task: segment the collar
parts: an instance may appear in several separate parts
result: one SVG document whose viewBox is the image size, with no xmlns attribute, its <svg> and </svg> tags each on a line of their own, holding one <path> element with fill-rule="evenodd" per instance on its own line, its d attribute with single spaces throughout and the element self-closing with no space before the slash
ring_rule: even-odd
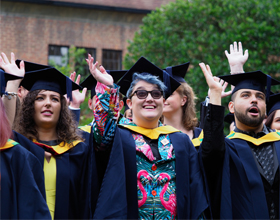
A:
<svg viewBox="0 0 280 220">
<path fill-rule="evenodd" d="M 62 142 L 58 145 L 51 146 L 41 143 L 40 143 L 35 140 L 32 141 L 37 145 L 41 147 L 47 151 L 53 154 L 54 155 L 58 155 L 62 154 L 66 152 L 72 148 L 74 147 L 81 142 L 83 141 L 79 140 L 76 140 L 72 142 L 67 143 L 63 142 Z"/>
<path fill-rule="evenodd" d="M 255 138 L 259 138 L 267 134 L 273 130 L 267 130 L 269 129 L 265 126 L 267 125 L 263 125 L 263 130 L 257 133 L 256 133 L 252 131 L 245 131 L 241 130 L 236 127 L 235 127 L 234 131 L 237 132 L 245 134 L 251 136 Z"/>
<path fill-rule="evenodd" d="M 245 133 L 238 132 L 232 131 L 227 137 L 227 138 L 232 139 L 239 139 L 247 141 L 252 143 L 257 146 L 258 146 L 264 143 L 279 141 L 280 139 L 280 131 L 276 130 L 277 131 L 268 132 L 270 133 L 265 134 L 259 138 L 256 138 L 249 135 Z M 261 133 L 260 131 L 259 133 Z"/>
<path fill-rule="evenodd" d="M 18 144 L 18 143 L 13 140 L 9 139 L 8 140 L 4 146 L 0 148 L 1 152 L 3 150 L 8 149 Z"/>
<path fill-rule="evenodd" d="M 81 126 L 78 128 L 88 133 L 91 133 L 91 127 L 93 126 L 89 125 L 83 125 L 85 126 Z"/>
<path fill-rule="evenodd" d="M 132 125 L 119 125 L 121 126 L 138 133 L 143 135 L 151 139 L 158 139 L 160 134 L 168 134 L 176 132 L 180 132 L 180 131 L 171 126 L 162 126 L 152 129 L 147 129 L 145 128 Z"/>
<path fill-rule="evenodd" d="M 195 147 L 201 146 L 200 145 L 202 141 L 204 136 L 203 131 L 203 129 L 198 137 L 191 140 L 194 146 Z"/>
</svg>

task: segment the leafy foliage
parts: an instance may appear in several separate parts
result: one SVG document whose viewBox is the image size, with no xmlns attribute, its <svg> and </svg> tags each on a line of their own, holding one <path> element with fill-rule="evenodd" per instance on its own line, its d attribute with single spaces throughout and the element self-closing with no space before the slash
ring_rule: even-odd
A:
<svg viewBox="0 0 280 220">
<path fill-rule="evenodd" d="M 215 76 L 229 74 L 229 66 L 224 51 L 229 49 L 229 45 L 236 41 L 241 41 L 243 45 L 243 49 L 249 49 L 249 59 L 244 67 L 245 72 L 260 70 L 279 79 L 280 77 L 280 9 L 280 2 L 277 0 L 269 0 L 265 1 L 257 0 L 237 0 L 233 1 L 229 0 L 178 0 L 159 8 L 143 18 L 143 24 L 135 35 L 128 48 L 128 53 L 125 57 L 124 66 L 129 69 L 138 58 L 144 56 L 155 64 L 161 68 L 176 65 L 190 61 L 191 64 L 186 77 L 186 81 L 191 85 L 198 98 L 198 102 L 197 109 L 199 109 L 199 103 L 204 100 L 207 93 L 208 88 L 202 72 L 198 65 L 201 61 L 210 65 L 213 73 Z M 225 98 L 222 103 L 226 105 L 230 98 Z"/>
</svg>

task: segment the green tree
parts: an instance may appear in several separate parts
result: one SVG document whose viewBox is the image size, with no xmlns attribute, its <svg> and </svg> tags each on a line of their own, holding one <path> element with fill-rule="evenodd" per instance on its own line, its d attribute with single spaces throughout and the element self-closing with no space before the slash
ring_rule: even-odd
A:
<svg viewBox="0 0 280 220">
<path fill-rule="evenodd" d="M 135 61 L 139 59 L 140 56 L 144 56 L 155 64 L 162 68 L 179 64 L 190 61 L 191 64 L 186 77 L 186 81 L 192 86 L 198 98 L 197 107 L 199 111 L 199 103 L 204 100 L 207 93 L 207 86 L 202 72 L 198 65 L 201 61 L 210 65 L 213 73 L 215 76 L 229 74 L 229 66 L 224 51 L 229 49 L 229 45 L 236 41 L 241 41 L 243 45 L 243 49 L 249 49 L 249 59 L 244 67 L 245 72 L 260 70 L 279 79 L 280 75 L 280 4 L 279 0 L 269 0 L 265 1 L 259 0 L 178 0 L 161 7 L 157 9 L 143 18 L 143 24 L 135 35 L 128 48 L 128 52 L 125 57 L 124 64 L 125 68 L 130 68 Z M 230 99 L 226 97 L 223 101 L 224 106 Z"/>
</svg>

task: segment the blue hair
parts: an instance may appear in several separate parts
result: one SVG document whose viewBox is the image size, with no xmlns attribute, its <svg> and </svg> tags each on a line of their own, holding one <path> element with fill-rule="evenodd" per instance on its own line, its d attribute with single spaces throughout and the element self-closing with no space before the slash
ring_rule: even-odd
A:
<svg viewBox="0 0 280 220">
<path fill-rule="evenodd" d="M 163 96 L 165 96 L 165 92 L 164 92 L 167 88 L 164 84 L 159 78 L 158 76 L 151 75 L 150 73 L 144 72 L 142 73 L 134 73 L 132 79 L 133 79 L 128 90 L 126 94 L 126 97 L 130 98 L 132 92 L 135 86 L 138 82 L 142 80 L 148 83 L 156 85 L 159 89 L 159 90 L 163 91 Z"/>
</svg>

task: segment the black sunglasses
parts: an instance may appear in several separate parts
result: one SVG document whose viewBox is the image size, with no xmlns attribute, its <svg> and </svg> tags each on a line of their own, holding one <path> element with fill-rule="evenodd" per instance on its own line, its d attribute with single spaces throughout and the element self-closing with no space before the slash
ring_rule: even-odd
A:
<svg viewBox="0 0 280 220">
<path fill-rule="evenodd" d="M 139 99 L 144 99 L 148 96 L 149 92 L 154 99 L 159 99 L 163 96 L 163 92 L 159 90 L 145 91 L 147 90 L 137 90 L 133 92 L 130 97 L 132 97 L 135 93 Z"/>
</svg>

